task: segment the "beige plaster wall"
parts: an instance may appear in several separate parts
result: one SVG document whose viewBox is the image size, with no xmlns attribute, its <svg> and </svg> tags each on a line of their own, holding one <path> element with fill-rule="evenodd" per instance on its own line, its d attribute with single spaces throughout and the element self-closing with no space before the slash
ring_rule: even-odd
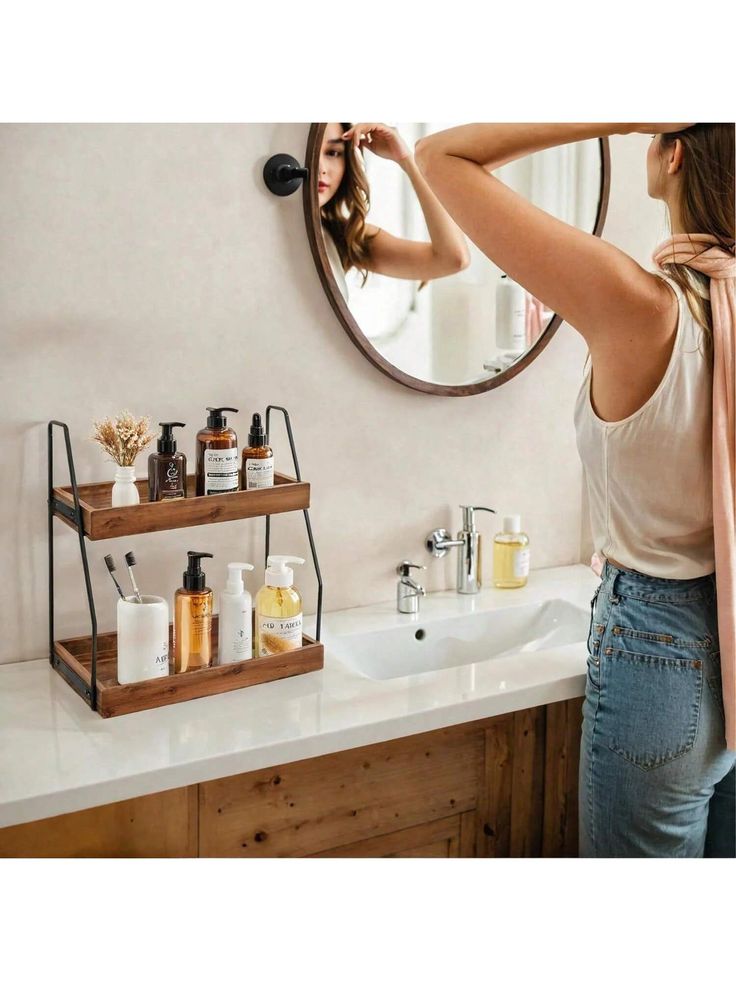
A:
<svg viewBox="0 0 736 981">
<path fill-rule="evenodd" d="M 259 171 L 274 151 L 304 156 L 308 124 L 227 125 L 7 125 L 0 127 L 0 310 L 4 407 L 0 435 L 3 504 L 0 535 L 4 571 L 0 663 L 46 656 L 47 645 L 46 421 L 56 417 L 71 426 L 79 482 L 111 479 L 112 467 L 88 438 L 92 420 L 125 408 L 158 419 L 187 420 L 179 447 L 193 457 L 194 434 L 205 422 L 206 404 L 236 405 L 235 428 L 245 437 L 251 414 L 270 402 L 287 406 L 292 416 L 303 475 L 312 482 L 312 519 L 325 585 L 325 610 L 394 600 L 396 563 L 405 558 L 430 564 L 423 578 L 430 590 L 453 585 L 454 561 L 433 562 L 422 547 L 426 532 L 439 524 L 457 531 L 460 503 L 495 507 L 500 516 L 480 515 L 479 524 L 490 539 L 504 513 L 519 512 L 532 543 L 532 568 L 578 562 L 587 550 L 582 474 L 575 447 L 572 412 L 586 351 L 582 339 L 565 324 L 530 369 L 496 391 L 466 400 L 421 396 L 386 379 L 361 356 L 338 325 L 320 285 L 307 244 L 299 195 L 279 200 L 264 189 Z M 121 566 L 125 550 L 135 549 L 141 589 L 170 597 L 181 581 L 187 547 L 212 551 L 208 583 L 221 589 L 228 560 L 253 560 L 252 591 L 262 582 L 263 520 L 89 544 L 100 629 L 114 628 L 115 594 L 101 559 L 110 550 Z M 613 141 L 613 182 L 607 236 L 644 260 L 655 239 L 658 210 L 644 197 L 643 138 Z M 57 523 L 57 637 L 87 632 L 88 622 L 77 538 Z M 302 516 L 274 518 L 272 549 L 309 556 Z M 316 592 L 310 563 L 299 575 L 309 613 L 314 610 Z M 287 440 L 280 434 L 273 441 L 280 466 L 286 467 Z M 57 483 L 67 482 L 62 452 L 56 454 Z M 485 549 L 485 575 L 491 575 L 491 547 Z"/>
</svg>

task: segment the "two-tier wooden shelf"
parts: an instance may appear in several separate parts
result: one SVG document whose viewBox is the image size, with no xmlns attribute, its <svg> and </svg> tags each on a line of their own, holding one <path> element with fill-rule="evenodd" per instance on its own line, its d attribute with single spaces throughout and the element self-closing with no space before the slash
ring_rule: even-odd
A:
<svg viewBox="0 0 736 981">
<path fill-rule="evenodd" d="M 273 488 L 194 497 L 194 476 L 189 476 L 187 498 L 156 502 L 149 502 L 147 480 L 136 481 L 141 503 L 122 507 L 111 507 L 111 483 L 77 485 L 69 431 L 66 424 L 53 420 L 48 424 L 49 645 L 51 665 L 91 707 L 105 717 L 116 716 L 322 669 L 325 651 L 320 641 L 322 597 L 322 582 L 308 512 L 310 501 L 310 484 L 301 480 L 288 412 L 280 406 L 269 406 L 266 411 L 267 434 L 272 410 L 283 412 L 297 477 L 276 473 Z M 269 551 L 271 515 L 303 510 L 318 586 L 316 640 L 304 635 L 302 647 L 297 651 L 202 669 L 192 673 L 176 674 L 122 686 L 117 680 L 117 637 L 115 633 L 99 634 L 85 542 L 257 517 L 266 517 L 266 558 Z M 57 641 L 54 637 L 54 574 L 53 521 L 55 516 L 78 533 L 92 629 L 92 635 Z M 54 487 L 53 473 L 54 453 L 53 438 L 55 426 L 63 429 L 71 485 Z M 212 639 L 215 662 L 217 650 L 217 621 L 214 617 Z"/>
</svg>

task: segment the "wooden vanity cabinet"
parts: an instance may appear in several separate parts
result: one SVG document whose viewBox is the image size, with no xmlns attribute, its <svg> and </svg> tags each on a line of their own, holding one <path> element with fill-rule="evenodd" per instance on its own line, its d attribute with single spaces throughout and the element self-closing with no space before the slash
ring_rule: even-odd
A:
<svg viewBox="0 0 736 981">
<path fill-rule="evenodd" d="M 196 857 L 198 853 L 197 831 L 198 823 L 197 785 L 158 793 L 0 829 L 0 858 L 15 857 L 40 858 L 107 858 Z"/>
<path fill-rule="evenodd" d="M 571 857 L 577 856 L 577 789 L 582 698 L 571 700 L 274 767 L 0 830 L 0 856 L 233 857 Z"/>
</svg>

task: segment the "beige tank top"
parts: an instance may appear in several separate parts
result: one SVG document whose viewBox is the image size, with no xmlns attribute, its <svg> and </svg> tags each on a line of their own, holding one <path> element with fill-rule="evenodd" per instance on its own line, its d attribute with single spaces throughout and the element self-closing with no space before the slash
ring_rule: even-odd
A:
<svg viewBox="0 0 736 981">
<path fill-rule="evenodd" d="M 670 282 L 677 295 L 679 310 L 676 339 L 667 369 L 656 391 L 641 408 L 623 420 L 608 423 L 598 418 L 592 407 L 590 395 L 592 368 L 590 363 L 578 394 L 574 414 L 577 443 L 586 478 L 594 547 L 599 555 L 641 573 L 659 578 L 686 579 L 710 574 L 715 570 L 712 505 L 712 368 L 703 352 L 702 329 L 694 320 L 682 292 Z"/>
</svg>

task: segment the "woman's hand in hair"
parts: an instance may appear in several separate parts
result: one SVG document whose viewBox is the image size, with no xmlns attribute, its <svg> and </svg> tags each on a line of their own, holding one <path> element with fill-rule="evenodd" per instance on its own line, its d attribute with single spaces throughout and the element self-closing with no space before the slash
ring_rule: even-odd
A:
<svg viewBox="0 0 736 981">
<path fill-rule="evenodd" d="M 356 123 L 342 135 L 344 141 L 352 141 L 354 148 L 366 147 L 378 156 L 400 163 L 411 156 L 411 152 L 399 134 L 397 130 L 383 123 Z"/>
</svg>

